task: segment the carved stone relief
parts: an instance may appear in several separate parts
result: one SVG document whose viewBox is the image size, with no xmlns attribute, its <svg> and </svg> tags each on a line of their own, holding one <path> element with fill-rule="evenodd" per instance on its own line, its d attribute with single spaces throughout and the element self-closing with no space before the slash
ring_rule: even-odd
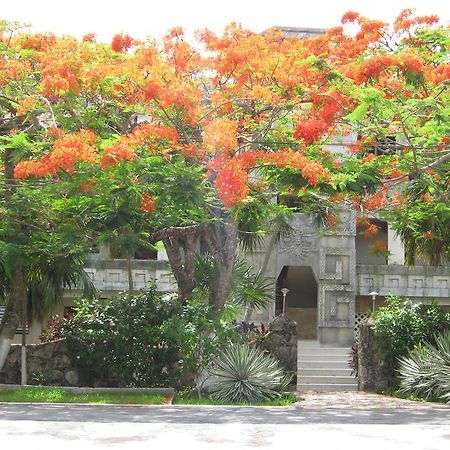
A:
<svg viewBox="0 0 450 450">
<path fill-rule="evenodd" d="M 327 247 L 327 248 L 319 248 L 319 278 L 322 280 L 332 280 L 335 282 L 340 282 L 348 285 L 353 288 L 355 287 L 356 279 L 356 265 L 355 267 L 356 258 L 354 249 L 336 248 Z M 332 272 L 327 265 L 328 260 L 330 260 L 332 264 L 334 259 L 334 269 Z"/>
<path fill-rule="evenodd" d="M 281 237 L 278 247 L 279 254 L 287 253 L 294 258 L 296 264 L 304 262 L 312 252 L 317 251 L 313 218 L 306 216 L 297 217 L 291 221 L 292 232 Z"/>
<path fill-rule="evenodd" d="M 352 327 L 353 325 L 355 312 L 355 299 L 354 290 L 348 286 L 342 285 L 321 285 L 319 288 L 319 326 L 326 327 Z"/>
</svg>

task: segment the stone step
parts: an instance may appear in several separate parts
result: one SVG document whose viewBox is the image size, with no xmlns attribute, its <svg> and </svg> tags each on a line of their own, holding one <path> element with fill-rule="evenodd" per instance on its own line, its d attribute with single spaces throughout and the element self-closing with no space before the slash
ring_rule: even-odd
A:
<svg viewBox="0 0 450 450">
<path fill-rule="evenodd" d="M 347 361 L 313 361 L 299 360 L 297 366 L 300 369 L 328 369 L 332 370 L 337 369 L 349 369 Z"/>
<path fill-rule="evenodd" d="M 357 384 L 297 384 L 297 392 L 307 392 L 311 391 L 324 392 L 355 392 L 359 390 Z"/>
<path fill-rule="evenodd" d="M 319 376 L 340 377 L 352 377 L 351 369 L 347 368 L 336 368 L 338 369 L 332 368 L 298 368 L 298 373 L 297 371 L 299 377 L 315 377 Z"/>
<path fill-rule="evenodd" d="M 297 378 L 298 384 L 353 384 L 357 385 L 357 380 L 353 376 L 347 375 L 337 376 L 321 375 L 319 376 L 315 375 L 311 376 L 307 376 L 299 375 Z"/>
<path fill-rule="evenodd" d="M 297 359 L 300 363 L 300 361 L 310 362 L 308 361 L 327 362 L 345 362 L 349 360 L 350 359 L 349 355 L 331 354 L 299 354 Z"/>
<path fill-rule="evenodd" d="M 328 349 L 324 350 L 318 349 L 314 352 L 308 351 L 297 350 L 297 356 L 318 356 L 331 355 L 344 357 L 350 355 L 350 350 L 345 349 L 343 350 L 330 350 Z"/>
</svg>

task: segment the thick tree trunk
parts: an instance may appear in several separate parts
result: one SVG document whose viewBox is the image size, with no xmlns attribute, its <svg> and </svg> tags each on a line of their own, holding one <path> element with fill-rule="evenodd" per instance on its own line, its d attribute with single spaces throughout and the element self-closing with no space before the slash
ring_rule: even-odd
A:
<svg viewBox="0 0 450 450">
<path fill-rule="evenodd" d="M 237 252 L 238 236 L 238 232 L 237 227 L 233 219 L 230 215 L 223 215 L 223 211 L 216 211 L 217 216 L 217 220 L 205 226 L 203 230 L 203 236 L 207 244 L 209 250 L 216 262 L 218 270 L 218 275 L 212 286 L 209 302 L 214 308 L 214 314 L 218 318 L 230 294 L 234 264 Z"/>
<path fill-rule="evenodd" d="M 182 301 L 189 298 L 195 286 L 194 269 L 194 236 L 187 236 L 183 239 L 176 237 L 166 237 L 163 241 L 169 260 L 171 268 L 177 282 L 179 295 Z"/>
<path fill-rule="evenodd" d="M 0 370 L 2 369 L 11 346 L 16 330 L 20 323 L 22 304 L 23 300 L 27 295 L 25 282 L 23 268 L 18 262 L 13 266 L 13 271 L 11 279 L 11 288 L 5 306 L 5 311 L 2 322 L 0 326 Z"/>
</svg>

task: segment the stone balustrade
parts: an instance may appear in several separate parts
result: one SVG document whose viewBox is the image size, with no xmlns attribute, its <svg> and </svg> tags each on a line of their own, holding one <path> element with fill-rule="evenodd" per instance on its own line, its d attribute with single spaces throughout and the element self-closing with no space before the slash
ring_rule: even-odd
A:
<svg viewBox="0 0 450 450">
<path fill-rule="evenodd" d="M 447 299 L 450 303 L 450 269 L 447 267 L 439 267 L 419 266 L 409 267 L 398 265 L 356 265 L 357 287 L 357 295 L 363 295 L 367 296 L 370 292 L 375 291 L 382 297 L 390 293 L 404 297 L 418 297 L 442 299 Z"/>
<path fill-rule="evenodd" d="M 103 260 L 94 258 L 89 258 L 85 267 L 85 271 L 94 283 L 98 290 L 105 292 L 113 292 L 128 290 L 128 278 L 127 261 L 124 259 L 107 259 Z M 155 281 L 158 291 L 176 291 L 176 285 L 175 280 L 170 270 L 168 262 L 163 260 L 132 260 L 132 269 L 133 285 L 135 290 L 145 289 L 151 281 Z"/>
</svg>

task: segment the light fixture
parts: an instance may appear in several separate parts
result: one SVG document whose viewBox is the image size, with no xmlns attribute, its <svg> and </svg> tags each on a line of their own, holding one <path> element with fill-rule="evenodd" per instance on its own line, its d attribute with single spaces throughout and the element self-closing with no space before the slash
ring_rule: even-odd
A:
<svg viewBox="0 0 450 450">
<path fill-rule="evenodd" d="M 286 296 L 288 292 L 289 294 L 289 289 L 285 287 L 281 289 L 281 290 L 283 297 L 283 314 L 285 314 L 286 308 Z"/>
<path fill-rule="evenodd" d="M 372 298 L 372 310 L 374 313 L 375 309 L 375 306 L 376 298 L 379 294 L 378 292 L 374 291 L 370 292 L 369 294 Z"/>
</svg>

